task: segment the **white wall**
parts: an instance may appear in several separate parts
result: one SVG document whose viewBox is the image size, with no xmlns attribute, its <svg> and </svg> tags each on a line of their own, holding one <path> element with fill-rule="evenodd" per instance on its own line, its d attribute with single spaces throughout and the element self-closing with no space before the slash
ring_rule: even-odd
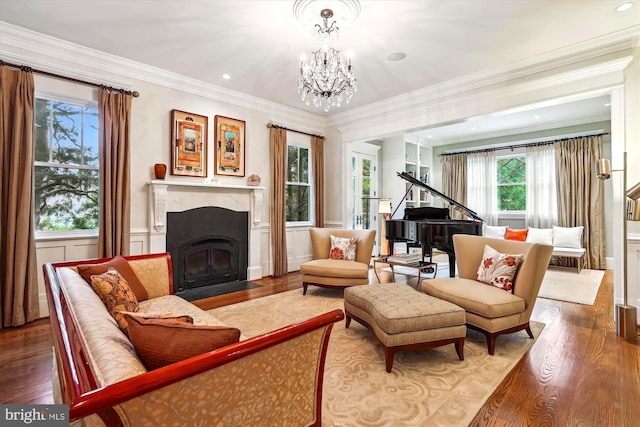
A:
<svg viewBox="0 0 640 427">
<path fill-rule="evenodd" d="M 214 116 L 219 115 L 244 120 L 246 124 L 246 176 L 257 173 L 261 178 L 261 186 L 266 187 L 261 215 L 260 250 L 263 275 L 270 275 L 272 271 L 270 233 L 270 198 L 269 122 L 316 134 L 325 134 L 325 120 L 319 116 L 236 93 L 220 93 L 220 89 L 157 70 L 148 79 L 127 77 L 131 75 L 145 76 L 126 67 L 122 69 L 120 60 L 108 55 L 100 56 L 100 62 L 79 47 L 58 42 L 55 46 L 46 45 L 50 40 L 29 44 L 28 48 L 6 44 L 13 39 L 1 36 L 4 28 L 0 28 L 0 56 L 5 60 L 73 77 L 131 89 L 140 92 L 140 97 L 132 99 L 131 156 L 131 254 L 148 253 L 150 235 L 148 184 L 153 178 L 153 164 L 158 163 L 170 164 L 170 113 L 173 108 L 208 117 L 208 179 L 166 175 L 168 179 L 194 182 L 212 180 L 224 184 L 246 185 L 246 177 L 233 177 L 213 175 Z M 42 271 L 42 263 L 97 257 L 97 239 L 94 232 L 57 238 L 38 238 L 36 244 L 37 251 L 41 316 L 48 315 Z M 36 91 L 64 94 L 76 98 L 97 100 L 97 91 L 93 88 L 35 74 Z M 300 263 L 312 258 L 307 226 L 287 229 L 289 271 L 298 270 Z M 327 138 L 329 161 L 341 161 L 340 155 L 332 159 L 331 150 L 333 140 Z M 38 37 L 25 32 L 24 39 Z M 68 48 L 75 51 L 72 56 L 67 53 Z"/>
<path fill-rule="evenodd" d="M 69 76 L 137 90 L 142 96 L 133 100 L 132 131 L 132 235 L 140 238 L 139 249 L 145 250 L 145 236 L 148 232 L 146 185 L 151 179 L 152 165 L 157 162 L 169 163 L 169 122 L 171 108 L 209 116 L 209 141 L 212 141 L 213 117 L 217 114 L 247 121 L 247 174 L 258 173 L 269 195 L 268 132 L 266 125 L 269 121 L 296 129 L 325 135 L 325 177 L 327 196 L 325 215 L 327 227 L 341 227 L 348 221 L 346 188 L 349 184 L 346 163 L 351 156 L 346 143 L 376 139 L 489 113 L 560 98 L 596 96 L 623 87 L 625 97 L 621 107 L 625 132 L 612 142 L 614 154 L 621 148 L 628 151 L 630 165 L 640 165 L 640 132 L 637 119 L 640 115 L 640 49 L 621 48 L 625 43 L 589 44 L 594 49 L 577 52 L 566 50 L 555 53 L 565 55 L 560 59 L 491 75 L 473 76 L 346 112 L 339 111 L 327 118 L 297 110 L 148 67 L 10 26 L 1 26 L 0 31 L 0 55 L 5 60 Z M 41 259 L 58 260 L 89 256 L 91 241 L 76 240 L 54 244 L 55 250 L 39 241 Z M 310 249 L 303 230 L 294 230 L 288 236 L 291 266 L 296 266 Z M 268 233 L 269 203 L 265 203 L 262 216 L 265 232 L 261 244 L 265 246 L 264 254 L 270 254 Z M 640 277 L 629 277 L 633 305 L 640 306 Z M 640 226 L 630 226 L 631 241 L 640 241 Z M 616 268 L 616 302 L 620 301 L 620 271 Z M 628 179 L 633 182 L 640 180 L 640 168 L 634 168 Z M 225 183 L 245 183 L 244 178 L 218 178 Z M 210 172 L 213 158 L 211 149 L 208 158 Z"/>
<path fill-rule="evenodd" d="M 537 65 L 529 70 L 516 70 L 517 79 L 504 76 L 503 82 L 496 78 L 483 85 L 481 79 L 476 82 L 467 82 L 459 87 L 430 88 L 411 96 L 350 111 L 344 114 L 331 117 L 329 123 L 341 135 L 343 143 L 371 139 L 382 139 L 407 132 L 435 126 L 439 123 L 458 122 L 472 117 L 513 108 L 561 99 L 567 101 L 623 92 L 619 108 L 612 102 L 612 160 L 620 156 L 622 151 L 627 150 L 630 169 L 635 170 L 629 177 L 629 182 L 637 182 L 640 178 L 640 133 L 638 118 L 640 114 L 640 48 L 626 49 L 597 56 L 598 51 L 568 54 L 575 59 Z M 614 299 L 617 304 L 622 302 L 621 232 L 614 226 L 613 230 L 614 290 Z M 640 224 L 629 223 L 629 265 L 638 263 L 640 255 Z M 636 307 L 640 307 L 640 277 L 635 270 L 630 269 L 628 276 L 629 302 Z M 615 182 L 611 185 L 615 193 L 612 199 L 614 210 L 622 211 L 621 188 L 617 188 Z M 327 175 L 338 171 L 335 165 L 328 165 Z M 616 121 L 621 123 L 623 131 L 619 132 L 614 125 Z"/>
</svg>

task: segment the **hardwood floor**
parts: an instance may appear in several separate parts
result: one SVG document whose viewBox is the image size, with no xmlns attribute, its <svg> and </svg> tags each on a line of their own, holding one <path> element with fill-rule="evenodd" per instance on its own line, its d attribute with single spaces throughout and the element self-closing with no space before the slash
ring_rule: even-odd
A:
<svg viewBox="0 0 640 427">
<path fill-rule="evenodd" d="M 640 426 L 640 419 L 637 414 L 640 403 L 640 340 L 624 340 L 616 335 L 613 317 L 613 273 L 607 270 L 593 307 L 538 298 L 532 320 L 544 322 L 546 326 L 534 346 L 505 379 L 483 406 L 470 425 L 481 426 Z M 52 364 L 50 331 L 48 319 L 41 319 L 26 326 L 0 330 L 0 403 L 52 403 L 51 370 Z M 256 281 L 264 287 L 207 299 L 195 303 L 204 309 L 210 309 L 301 287 L 301 273 L 292 273 L 282 278 L 267 278 Z M 380 272 L 382 281 L 389 281 L 388 273 Z M 407 280 L 398 274 L 397 281 Z M 372 282 L 377 281 L 371 271 Z"/>
</svg>

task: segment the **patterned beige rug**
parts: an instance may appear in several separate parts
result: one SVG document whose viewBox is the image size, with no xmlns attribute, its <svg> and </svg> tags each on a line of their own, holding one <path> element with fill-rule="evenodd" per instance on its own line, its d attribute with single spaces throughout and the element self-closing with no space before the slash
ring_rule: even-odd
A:
<svg viewBox="0 0 640 427">
<path fill-rule="evenodd" d="M 524 331 L 498 338 L 495 356 L 488 355 L 483 334 L 469 330 L 464 350 L 465 360 L 459 362 L 453 345 L 418 352 L 400 352 L 396 355 L 392 373 L 386 374 L 383 352 L 372 334 L 355 321 L 347 330 L 342 321 L 334 325 L 330 340 L 325 368 L 323 406 L 323 426 L 377 426 L 463 426 L 468 424 L 492 392 L 533 344 Z M 310 287 L 305 297 L 300 289 L 211 310 L 212 314 L 229 325 L 238 327 L 246 337 L 250 337 L 338 308 L 344 309 L 342 291 Z M 534 322 L 531 327 L 537 338 L 545 324 Z"/>
</svg>

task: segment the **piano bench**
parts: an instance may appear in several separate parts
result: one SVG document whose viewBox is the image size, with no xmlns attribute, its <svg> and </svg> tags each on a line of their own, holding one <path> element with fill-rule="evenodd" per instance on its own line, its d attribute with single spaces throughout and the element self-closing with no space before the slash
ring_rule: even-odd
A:
<svg viewBox="0 0 640 427">
<path fill-rule="evenodd" d="M 384 349 L 386 372 L 391 372 L 395 354 L 398 350 L 407 351 L 427 349 L 453 343 L 460 360 L 464 360 L 464 346 L 466 334 L 466 315 L 464 309 L 451 303 L 417 291 L 406 284 L 391 283 L 345 288 L 344 293 L 344 300 L 346 327 L 348 328 L 352 319 L 371 330 Z"/>
</svg>

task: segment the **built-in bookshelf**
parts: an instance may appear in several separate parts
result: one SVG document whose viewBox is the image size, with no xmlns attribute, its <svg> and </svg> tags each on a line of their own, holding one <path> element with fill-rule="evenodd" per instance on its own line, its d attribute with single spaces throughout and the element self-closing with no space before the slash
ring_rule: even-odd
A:
<svg viewBox="0 0 640 427">
<path fill-rule="evenodd" d="M 429 185 L 430 181 L 432 154 L 432 149 L 419 139 L 412 141 L 404 141 L 405 156 L 404 171 L 421 181 Z M 410 190 L 411 184 L 406 182 L 406 191 L 409 191 L 406 200 L 407 207 L 430 206 L 432 202 L 432 197 L 428 192 L 421 188 L 415 186 Z"/>
</svg>

